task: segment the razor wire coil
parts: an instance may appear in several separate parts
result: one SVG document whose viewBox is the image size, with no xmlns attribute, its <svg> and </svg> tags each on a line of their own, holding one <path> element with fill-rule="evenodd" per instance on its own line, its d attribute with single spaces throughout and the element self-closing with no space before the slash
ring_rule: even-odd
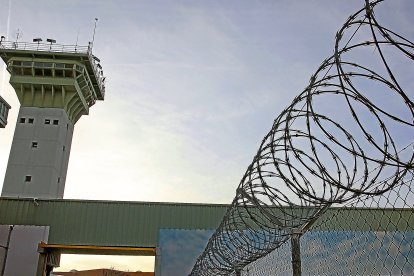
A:
<svg viewBox="0 0 414 276">
<path fill-rule="evenodd" d="M 258 151 L 239 184 L 236 194 L 219 227 L 211 237 L 203 253 L 197 260 L 190 275 L 231 275 L 286 243 L 294 231 L 306 231 L 331 205 L 343 206 L 351 202 L 380 195 L 392 190 L 414 171 L 414 155 L 412 147 L 414 132 L 414 102 L 399 80 L 393 59 L 414 60 L 414 44 L 395 32 L 380 25 L 375 15 L 375 7 L 384 0 L 371 1 L 365 0 L 365 7 L 349 17 L 336 34 L 333 56 L 325 59 L 310 79 L 310 83 L 275 120 L 271 130 L 263 139 Z"/>
</svg>

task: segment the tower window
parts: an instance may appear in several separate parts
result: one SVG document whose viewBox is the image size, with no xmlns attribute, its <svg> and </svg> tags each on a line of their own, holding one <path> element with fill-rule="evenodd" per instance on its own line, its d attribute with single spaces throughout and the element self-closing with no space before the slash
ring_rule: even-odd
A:
<svg viewBox="0 0 414 276">
<path fill-rule="evenodd" d="M 32 144 L 32 148 L 37 148 L 38 146 L 38 142 L 37 141 L 33 141 Z"/>
<path fill-rule="evenodd" d="M 32 176 L 30 175 L 26 175 L 25 178 L 25 182 L 31 182 L 32 178 Z"/>
<path fill-rule="evenodd" d="M 20 118 L 20 122 L 19 120 L 20 123 L 25 123 L 26 119 L 27 118 L 22 118 L 24 117 Z"/>
<path fill-rule="evenodd" d="M 44 123 L 46 124 L 50 124 L 50 119 L 45 119 Z"/>
<path fill-rule="evenodd" d="M 53 125 L 58 125 L 59 124 L 59 120 L 53 120 Z"/>
<path fill-rule="evenodd" d="M 58 177 L 58 181 L 56 182 L 60 183 L 60 177 Z"/>
<path fill-rule="evenodd" d="M 34 122 L 34 118 L 29 118 L 28 121 L 29 124 L 33 124 Z"/>
</svg>

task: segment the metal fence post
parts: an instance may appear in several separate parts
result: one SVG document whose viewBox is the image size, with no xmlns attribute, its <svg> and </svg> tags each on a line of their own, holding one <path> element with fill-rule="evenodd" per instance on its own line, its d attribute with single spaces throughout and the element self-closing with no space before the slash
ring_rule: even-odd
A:
<svg viewBox="0 0 414 276">
<path fill-rule="evenodd" d="M 302 234 L 302 230 L 298 229 L 293 229 L 292 233 L 291 234 L 291 241 L 292 261 L 292 268 L 293 276 L 301 276 L 301 259 L 300 242 L 300 238 Z"/>
</svg>

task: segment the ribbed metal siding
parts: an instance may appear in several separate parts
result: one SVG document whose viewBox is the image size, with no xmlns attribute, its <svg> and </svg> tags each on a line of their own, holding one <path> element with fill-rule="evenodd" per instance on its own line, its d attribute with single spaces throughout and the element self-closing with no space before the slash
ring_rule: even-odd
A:
<svg viewBox="0 0 414 276">
<path fill-rule="evenodd" d="M 36 204 L 33 200 L 21 199 L 0 198 L 0 224 L 45 225 L 50 225 L 49 243 L 54 244 L 85 245 L 118 246 L 156 247 L 159 229 L 165 228 L 178 229 L 215 229 L 221 221 L 227 206 L 223 205 L 207 205 L 185 204 L 127 202 L 65 200 L 38 200 Z"/>
<path fill-rule="evenodd" d="M 116 246 L 149 247 L 156 247 L 160 229 L 215 229 L 219 224 L 227 208 L 227 205 L 171 203 L 134 202 L 102 201 L 74 200 L 38 200 L 37 203 L 29 199 L 22 199 L 0 198 L 0 224 L 33 225 L 50 225 L 49 244 Z M 315 224 L 314 230 L 339 230 L 370 231 L 409 229 L 414 230 L 414 216 L 411 209 L 398 210 L 394 209 L 360 209 L 356 210 L 344 209 L 330 209 L 317 221 L 320 222 L 329 217 L 329 222 L 319 227 Z"/>
<path fill-rule="evenodd" d="M 311 228 L 311 230 L 332 231 L 332 230 L 347 231 L 414 231 L 414 215 L 413 210 L 408 208 L 400 209 L 376 209 L 366 208 L 354 209 L 332 208 L 327 210 L 325 214 L 321 216 L 319 220 Z M 325 220 L 328 223 L 324 223 Z"/>
</svg>

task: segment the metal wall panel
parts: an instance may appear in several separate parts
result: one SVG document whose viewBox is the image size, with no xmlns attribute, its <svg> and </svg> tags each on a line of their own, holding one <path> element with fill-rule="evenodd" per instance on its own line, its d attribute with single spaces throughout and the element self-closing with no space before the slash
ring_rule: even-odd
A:
<svg viewBox="0 0 414 276">
<path fill-rule="evenodd" d="M 0 224 L 33 225 L 50 225 L 49 244 L 83 245 L 116 246 L 156 247 L 158 236 L 158 230 L 162 228 L 195 229 L 213 229 L 217 227 L 227 207 L 226 205 L 211 205 L 168 203 L 131 202 L 75 200 L 44 200 L 0 198 Z"/>
<path fill-rule="evenodd" d="M 49 244 L 84 245 L 108 246 L 157 247 L 159 229 L 213 229 L 217 228 L 227 208 L 227 205 L 205 204 L 172 203 L 136 202 L 77 200 L 42 200 L 7 198 L 0 198 L 0 224 L 29 225 L 50 225 Z M 333 230 L 338 229 L 361 230 L 398 230 L 401 223 L 411 225 L 414 231 L 414 217 L 411 209 L 339 209 L 331 208 L 320 218 L 320 222 L 335 215 L 336 219 L 328 226 L 319 226 L 315 225 L 314 230 Z M 401 216 L 407 219 L 401 220 Z M 380 216 L 375 216 L 376 212 Z M 352 217 L 352 222 L 348 219 Z"/>
</svg>

